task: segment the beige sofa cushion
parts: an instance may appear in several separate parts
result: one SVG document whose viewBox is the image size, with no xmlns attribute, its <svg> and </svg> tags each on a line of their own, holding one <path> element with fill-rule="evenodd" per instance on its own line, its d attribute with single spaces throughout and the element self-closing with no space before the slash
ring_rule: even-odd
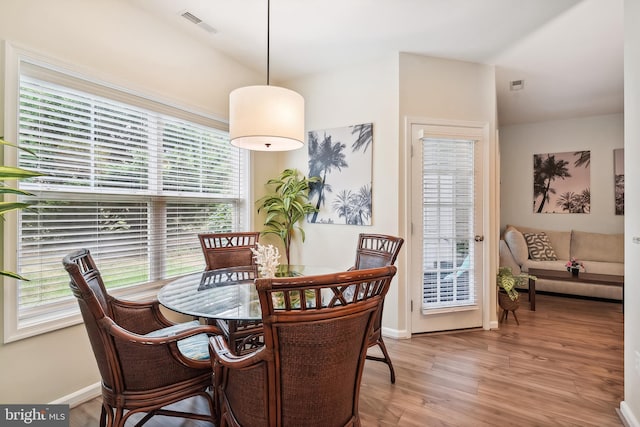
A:
<svg viewBox="0 0 640 427">
<path fill-rule="evenodd" d="M 511 225 L 507 225 L 506 230 L 510 227 L 514 227 L 522 233 L 538 233 L 543 232 L 547 235 L 558 260 L 563 260 L 567 261 L 570 259 L 571 231 L 558 231 L 517 226 Z"/>
<path fill-rule="evenodd" d="M 584 271 L 588 273 L 602 274 L 624 276 L 624 263 L 612 262 L 588 261 L 584 261 Z"/>
<path fill-rule="evenodd" d="M 573 230 L 571 240 L 571 256 L 581 261 L 588 260 L 611 262 L 624 263 L 624 234 L 606 234 L 578 231 Z"/>
<path fill-rule="evenodd" d="M 504 240 L 518 265 L 524 264 L 529 257 L 527 243 L 522 233 L 518 230 L 512 226 L 508 226 L 504 233 Z"/>
<path fill-rule="evenodd" d="M 522 272 L 528 272 L 532 268 L 548 270 L 561 271 L 566 271 L 566 268 L 563 262 L 559 260 L 551 261 L 540 261 L 528 260 L 522 267 Z"/>
</svg>

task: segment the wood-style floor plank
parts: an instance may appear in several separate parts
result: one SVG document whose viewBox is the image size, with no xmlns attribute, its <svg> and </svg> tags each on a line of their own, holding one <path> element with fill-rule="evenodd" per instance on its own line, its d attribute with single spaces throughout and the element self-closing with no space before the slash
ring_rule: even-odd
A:
<svg viewBox="0 0 640 427">
<path fill-rule="evenodd" d="M 371 361 L 366 362 L 361 388 L 360 411 L 363 426 L 386 426 L 427 427 L 448 426 L 491 427 L 499 425 L 524 427 L 531 426 L 619 427 L 623 425 L 616 412 L 623 397 L 623 317 L 621 304 L 540 294 L 537 298 L 536 312 L 529 311 L 525 296 L 522 307 L 517 311 L 520 326 L 510 317 L 498 330 L 488 331 L 480 330 L 418 335 L 409 340 L 384 339 L 396 369 L 396 384 L 390 384 L 388 368 L 382 363 Z M 95 399 L 71 410 L 71 427 L 98 426 L 101 400 Z M 156 416 L 147 426 L 197 427 L 208 424 Z M 198 402 L 188 404 L 199 406 Z"/>
</svg>

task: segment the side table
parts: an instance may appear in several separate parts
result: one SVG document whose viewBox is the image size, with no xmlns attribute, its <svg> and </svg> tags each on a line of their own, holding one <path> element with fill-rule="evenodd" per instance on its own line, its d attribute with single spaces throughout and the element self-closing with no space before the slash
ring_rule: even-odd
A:
<svg viewBox="0 0 640 427">
<path fill-rule="evenodd" d="M 527 275 L 528 277 L 528 291 L 530 304 L 530 308 L 531 312 L 536 310 L 535 306 L 536 288 L 536 278 L 535 276 Z"/>
</svg>

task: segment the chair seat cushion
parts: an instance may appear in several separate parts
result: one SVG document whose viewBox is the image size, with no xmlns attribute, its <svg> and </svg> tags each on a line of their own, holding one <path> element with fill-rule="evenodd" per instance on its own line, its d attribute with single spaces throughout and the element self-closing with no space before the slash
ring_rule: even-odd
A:
<svg viewBox="0 0 640 427">
<path fill-rule="evenodd" d="M 197 360 L 209 360 L 208 339 L 207 334 L 198 334 L 181 340 L 177 342 L 178 348 L 182 354 L 186 357 Z M 169 337 L 198 326 L 201 324 L 195 320 L 194 321 L 186 322 L 177 324 L 148 333 L 144 336 L 151 337 Z"/>
</svg>

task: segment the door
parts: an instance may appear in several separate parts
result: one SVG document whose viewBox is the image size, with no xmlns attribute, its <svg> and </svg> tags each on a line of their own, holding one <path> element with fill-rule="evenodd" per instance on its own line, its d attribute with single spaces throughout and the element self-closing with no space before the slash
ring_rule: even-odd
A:
<svg viewBox="0 0 640 427">
<path fill-rule="evenodd" d="M 482 280 L 483 252 L 482 219 L 483 195 L 482 174 L 483 128 L 418 125 L 412 125 L 411 192 L 412 249 L 411 256 L 412 333 L 427 332 L 481 327 L 483 318 L 483 297 Z"/>
</svg>

